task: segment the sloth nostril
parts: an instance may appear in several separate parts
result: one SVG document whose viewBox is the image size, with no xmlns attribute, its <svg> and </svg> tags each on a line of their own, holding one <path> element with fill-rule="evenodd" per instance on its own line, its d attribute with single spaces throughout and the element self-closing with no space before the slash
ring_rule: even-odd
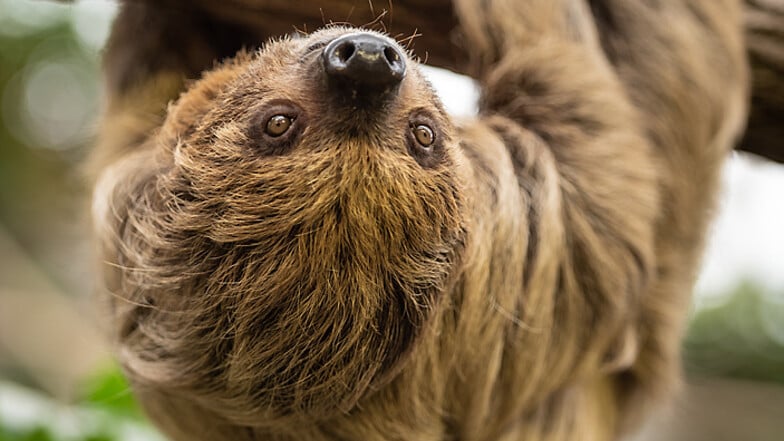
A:
<svg viewBox="0 0 784 441">
<path fill-rule="evenodd" d="M 398 52 L 393 48 L 391 46 L 387 46 L 384 50 L 384 55 L 386 59 L 392 67 L 393 66 L 400 62 L 400 56 Z"/>
<path fill-rule="evenodd" d="M 354 54 L 356 49 L 354 44 L 350 41 L 346 41 L 338 47 L 335 51 L 335 55 L 341 62 L 347 63 Z"/>
</svg>

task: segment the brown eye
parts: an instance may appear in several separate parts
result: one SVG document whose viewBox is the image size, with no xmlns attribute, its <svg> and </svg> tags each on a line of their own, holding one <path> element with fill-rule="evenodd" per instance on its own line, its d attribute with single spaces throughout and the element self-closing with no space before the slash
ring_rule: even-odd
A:
<svg viewBox="0 0 784 441">
<path fill-rule="evenodd" d="M 429 147 L 433 144 L 434 140 L 434 134 L 431 128 L 425 125 L 421 124 L 414 127 L 413 131 L 415 138 L 419 144 L 425 147 Z"/>
<path fill-rule="evenodd" d="M 408 129 L 406 133 L 406 141 L 408 153 L 424 168 L 431 168 L 436 166 L 443 161 L 445 157 L 444 150 L 444 143 L 447 139 L 442 134 L 444 133 L 439 130 L 439 126 L 429 114 L 421 110 L 413 113 L 409 117 Z"/>
<path fill-rule="evenodd" d="M 277 137 L 283 135 L 291 126 L 293 122 L 292 118 L 287 116 L 278 114 L 271 117 L 266 124 L 265 133 L 272 137 Z"/>
<path fill-rule="evenodd" d="M 247 116 L 247 138 L 255 152 L 268 156 L 283 155 L 299 144 L 307 125 L 307 116 L 303 109 L 289 100 L 277 99 L 262 103 L 256 111 Z"/>
</svg>

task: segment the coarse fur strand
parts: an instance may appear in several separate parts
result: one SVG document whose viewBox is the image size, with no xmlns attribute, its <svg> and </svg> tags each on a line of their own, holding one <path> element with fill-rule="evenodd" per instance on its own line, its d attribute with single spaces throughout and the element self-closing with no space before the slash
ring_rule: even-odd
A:
<svg viewBox="0 0 784 441">
<path fill-rule="evenodd" d="M 391 99 L 371 108 L 348 108 L 323 81 L 315 45 L 355 30 L 333 26 L 306 36 L 278 39 L 212 66 L 230 43 L 212 44 L 192 16 L 172 24 L 158 17 L 151 38 L 173 25 L 178 36 L 159 47 L 135 40 L 134 25 L 159 12 L 141 5 L 123 7 L 107 51 L 109 103 L 93 162 L 97 177 L 93 207 L 112 333 L 119 359 L 148 415 L 174 440 L 611 440 L 634 428 L 650 408 L 673 394 L 679 378 L 678 346 L 724 159 L 743 129 L 748 90 L 739 2 L 731 0 L 630 2 L 618 0 L 454 0 L 471 72 L 481 85 L 480 115 L 467 121 L 448 117 L 409 53 L 407 75 Z M 294 103 L 302 131 L 287 149 L 269 148 L 255 132 L 261 114 L 281 102 Z M 438 143 L 426 160 L 413 153 L 405 131 L 422 118 L 435 129 Z M 223 36 L 226 23 L 209 27 Z"/>
</svg>

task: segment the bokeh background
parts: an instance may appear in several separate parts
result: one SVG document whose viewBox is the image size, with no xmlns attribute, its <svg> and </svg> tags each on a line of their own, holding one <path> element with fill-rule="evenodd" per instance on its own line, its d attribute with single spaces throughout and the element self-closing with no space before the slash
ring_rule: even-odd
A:
<svg viewBox="0 0 784 441">
<path fill-rule="evenodd" d="M 88 212 L 89 196 L 80 168 L 94 133 L 102 103 L 100 55 L 118 6 L 110 0 L 85 0 L 69 4 L 29 0 L 0 0 L 0 441 L 43 440 L 153 440 L 161 438 L 144 420 L 100 335 L 91 298 L 93 281 Z M 684 346 L 689 382 L 681 399 L 651 423 L 642 439 L 677 441 L 784 441 L 784 166 L 735 153 L 725 171 L 724 192 L 692 308 L 692 320 Z M 457 114 L 472 114 L 476 103 L 476 88 L 465 78 L 434 69 L 428 71 L 449 109 Z"/>
</svg>

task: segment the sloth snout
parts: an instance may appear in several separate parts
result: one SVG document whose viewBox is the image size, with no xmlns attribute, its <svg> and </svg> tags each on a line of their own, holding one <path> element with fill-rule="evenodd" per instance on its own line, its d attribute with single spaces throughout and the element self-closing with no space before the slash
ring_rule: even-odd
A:
<svg viewBox="0 0 784 441">
<path fill-rule="evenodd" d="M 343 35 L 329 43 L 321 54 L 325 70 L 328 77 L 350 86 L 355 89 L 370 91 L 375 90 L 385 90 L 399 84 L 405 76 L 406 64 L 404 55 L 396 44 L 380 36 L 365 32 Z"/>
</svg>

